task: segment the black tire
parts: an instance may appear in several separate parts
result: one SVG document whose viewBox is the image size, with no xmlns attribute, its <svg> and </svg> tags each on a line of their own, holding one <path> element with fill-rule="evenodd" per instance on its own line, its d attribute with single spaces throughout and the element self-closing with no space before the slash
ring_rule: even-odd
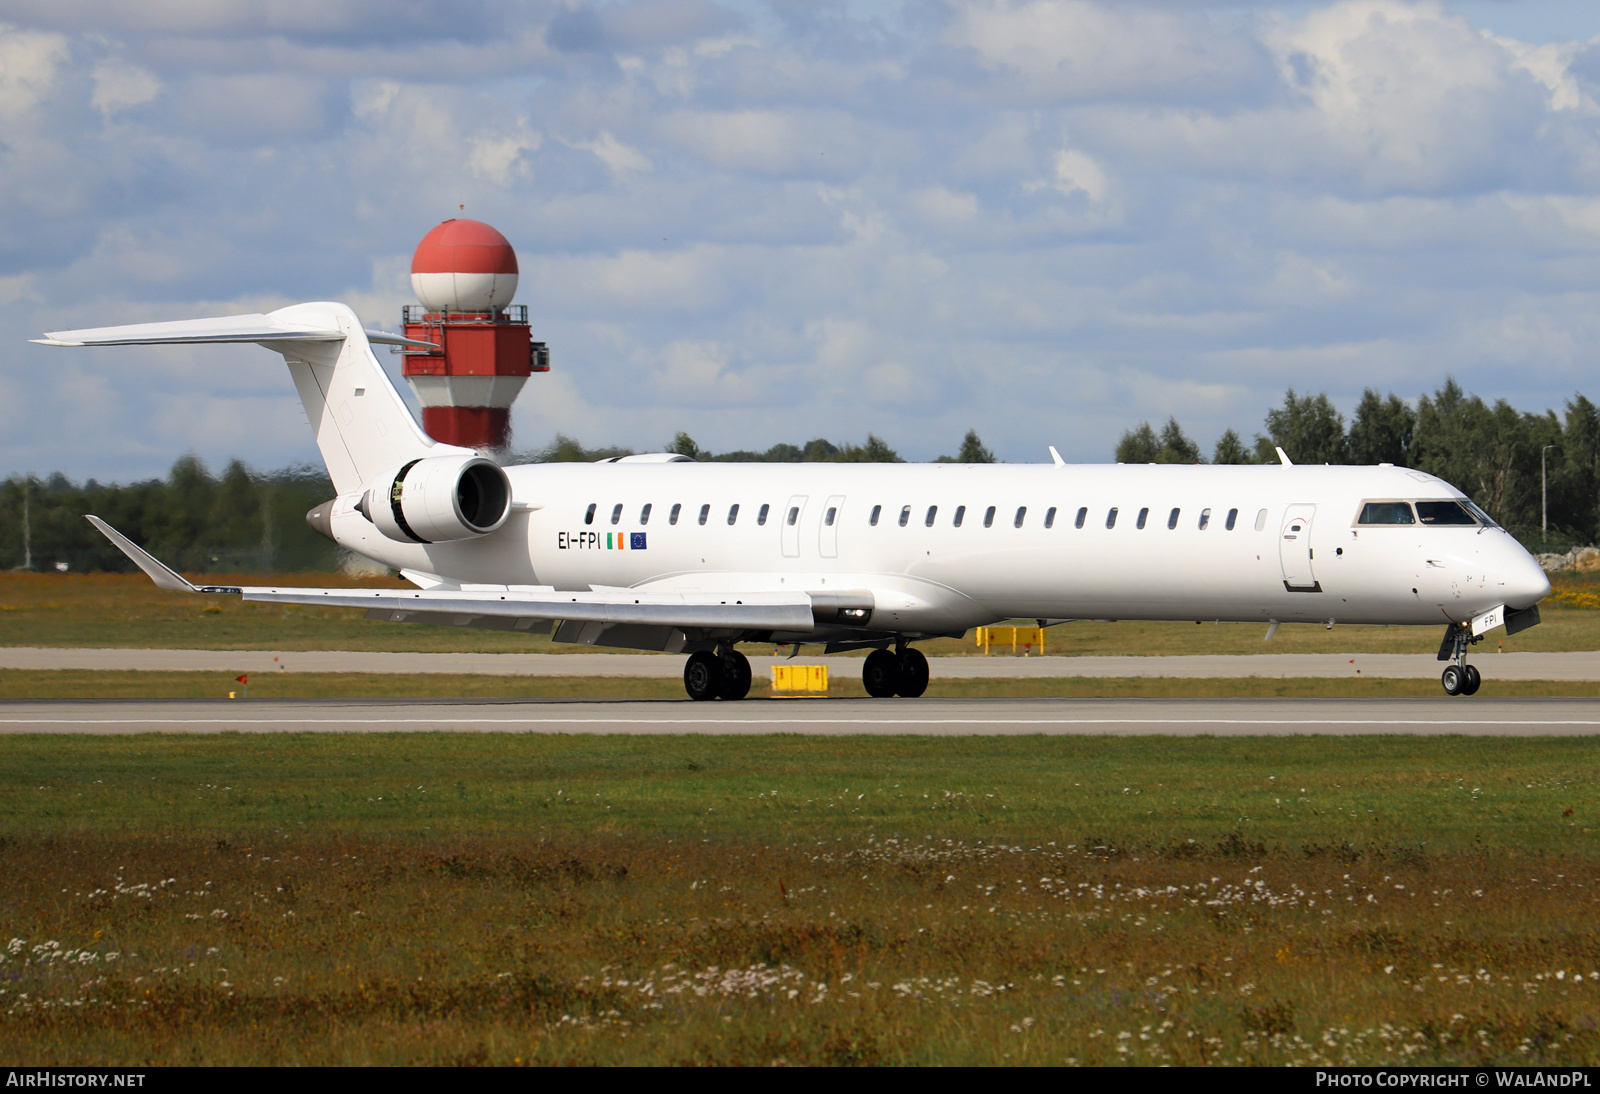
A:
<svg viewBox="0 0 1600 1094">
<path fill-rule="evenodd" d="M 1476 694 L 1480 687 L 1482 682 L 1481 674 L 1477 668 L 1469 664 L 1464 669 L 1466 678 L 1462 690 L 1462 694 L 1470 696 Z"/>
<path fill-rule="evenodd" d="M 870 696 L 880 698 L 894 697 L 901 685 L 899 661 L 889 650 L 879 649 L 868 655 L 863 665 L 863 685 Z"/>
<path fill-rule="evenodd" d="M 716 699 L 723 675 L 722 663 L 716 655 L 708 651 L 701 651 L 691 655 L 686 664 L 684 672 L 684 686 L 690 698 L 697 701 Z"/>
<path fill-rule="evenodd" d="M 740 652 L 731 649 L 724 652 L 720 657 L 721 673 L 721 681 L 717 689 L 717 696 L 724 700 L 741 700 L 748 695 L 752 680 L 752 671 L 748 659 Z"/>
<path fill-rule="evenodd" d="M 929 682 L 930 673 L 927 659 L 921 652 L 908 646 L 901 654 L 898 660 L 900 675 L 900 681 L 896 692 L 903 697 L 912 698 L 919 697 L 925 693 Z"/>
<path fill-rule="evenodd" d="M 1453 696 L 1461 694 L 1466 683 L 1466 675 L 1459 666 L 1451 665 L 1444 670 L 1441 676 L 1441 683 L 1446 694 Z"/>
</svg>

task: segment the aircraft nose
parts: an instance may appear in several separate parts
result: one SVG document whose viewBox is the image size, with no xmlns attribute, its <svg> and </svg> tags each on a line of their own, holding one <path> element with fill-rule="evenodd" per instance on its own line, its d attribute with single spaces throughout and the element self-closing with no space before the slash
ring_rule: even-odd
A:
<svg viewBox="0 0 1600 1094">
<path fill-rule="evenodd" d="M 1551 587 L 1548 577 L 1535 559 L 1518 544 L 1512 542 L 1506 558 L 1502 560 L 1500 579 L 1503 583 L 1505 602 L 1509 608 L 1520 609 L 1532 606 L 1549 594 Z"/>
</svg>

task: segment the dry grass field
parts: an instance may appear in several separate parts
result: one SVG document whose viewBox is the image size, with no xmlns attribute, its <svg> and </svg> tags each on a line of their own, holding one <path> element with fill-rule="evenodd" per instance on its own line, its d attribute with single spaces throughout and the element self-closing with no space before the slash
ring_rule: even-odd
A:
<svg viewBox="0 0 1600 1094">
<path fill-rule="evenodd" d="M 833 1064 L 1600 1063 L 1598 741 L 1525 739 L 605 738 L 459 735 L 151 737 L 0 738 L 0 1041 L 15 1064 L 576 1063 Z"/>
<path fill-rule="evenodd" d="M 359 610 L 244 603 L 232 595 L 200 597 L 161 591 L 140 574 L 32 574 L 0 573 L 0 646 L 467 652 L 593 653 L 605 649 L 550 642 L 547 634 L 519 635 L 490 631 L 366 621 Z M 1434 652 L 1440 639 L 1436 628 L 1324 627 L 1306 624 L 1285 624 L 1269 645 L 1260 624 L 1073 622 L 1049 630 L 1047 655 L 1229 654 L 1319 652 Z M 1600 649 L 1600 575 L 1558 575 L 1554 594 L 1542 605 L 1543 624 L 1508 639 L 1494 631 L 1478 650 L 1543 651 Z M 354 580 L 335 574 L 266 575 L 203 575 L 205 582 L 224 584 L 286 583 L 368 587 L 408 587 L 397 578 Z M 919 644 L 931 656 L 977 653 L 970 638 Z"/>
</svg>

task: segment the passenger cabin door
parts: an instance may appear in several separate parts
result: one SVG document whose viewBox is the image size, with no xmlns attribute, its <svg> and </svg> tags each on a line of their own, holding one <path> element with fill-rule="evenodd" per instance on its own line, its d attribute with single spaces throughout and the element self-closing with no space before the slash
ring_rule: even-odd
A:
<svg viewBox="0 0 1600 1094">
<path fill-rule="evenodd" d="M 798 558 L 800 554 L 799 546 L 800 522 L 809 496 L 799 495 L 790 498 L 783 512 L 781 530 L 782 555 L 789 558 Z"/>
<path fill-rule="evenodd" d="M 826 501 L 819 530 L 819 555 L 824 558 L 837 558 L 838 528 L 845 496 L 831 496 Z"/>
<path fill-rule="evenodd" d="M 1284 515 L 1280 540 L 1280 559 L 1284 584 L 1287 590 L 1295 592 L 1322 592 L 1321 586 L 1314 576 L 1311 531 L 1315 504 L 1295 504 L 1288 507 Z"/>
</svg>

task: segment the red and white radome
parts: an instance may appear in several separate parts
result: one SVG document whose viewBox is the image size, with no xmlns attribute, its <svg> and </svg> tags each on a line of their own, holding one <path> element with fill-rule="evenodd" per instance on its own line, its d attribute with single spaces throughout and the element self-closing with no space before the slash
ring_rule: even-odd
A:
<svg viewBox="0 0 1600 1094">
<path fill-rule="evenodd" d="M 457 311 L 480 312 L 504 307 L 511 302 L 518 284 L 518 267 L 515 252 L 506 238 L 491 225 L 468 219 L 451 219 L 440 224 L 425 236 L 414 252 L 411 279 L 418 300 L 431 312 Z"/>
</svg>

